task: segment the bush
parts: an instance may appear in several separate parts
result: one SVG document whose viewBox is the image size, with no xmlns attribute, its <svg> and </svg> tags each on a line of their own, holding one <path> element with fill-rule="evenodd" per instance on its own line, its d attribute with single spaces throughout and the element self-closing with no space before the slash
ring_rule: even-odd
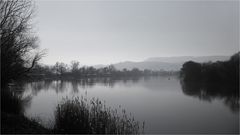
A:
<svg viewBox="0 0 240 135">
<path fill-rule="evenodd" d="M 107 108 L 105 104 L 99 100 L 94 98 L 90 100 L 90 103 L 88 103 L 87 99 L 82 97 L 81 99 L 78 97 L 76 97 L 71 99 L 65 98 L 64 98 L 62 102 L 57 106 L 55 114 L 55 121 L 54 132 L 57 133 L 80 133 L 107 134 L 138 134 L 140 133 L 140 129 L 139 122 L 135 121 L 133 117 L 131 116 L 127 116 L 126 112 L 123 108 L 121 115 L 117 112 L 117 109 L 114 110 L 109 107 Z M 144 128 L 144 127 L 144 123 L 142 127 L 142 133 Z"/>
</svg>

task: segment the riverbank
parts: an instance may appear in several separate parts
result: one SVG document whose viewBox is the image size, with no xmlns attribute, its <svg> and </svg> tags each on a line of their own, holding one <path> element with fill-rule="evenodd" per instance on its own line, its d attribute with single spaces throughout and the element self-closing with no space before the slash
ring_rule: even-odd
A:
<svg viewBox="0 0 240 135">
<path fill-rule="evenodd" d="M 32 134 L 34 133 L 41 134 L 45 133 L 43 134 L 51 133 L 51 130 L 47 129 L 42 126 L 37 122 L 33 120 L 31 120 L 27 118 L 21 114 L 12 114 L 4 112 L 1 112 L 1 134 Z"/>
</svg>

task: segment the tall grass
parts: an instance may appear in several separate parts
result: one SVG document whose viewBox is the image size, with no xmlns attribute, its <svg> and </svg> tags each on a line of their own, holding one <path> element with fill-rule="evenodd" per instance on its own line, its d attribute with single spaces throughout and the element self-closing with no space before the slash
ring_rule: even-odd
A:
<svg viewBox="0 0 240 135">
<path fill-rule="evenodd" d="M 139 121 L 135 121 L 134 117 L 126 114 L 126 112 L 123 108 L 120 114 L 117 109 L 113 109 L 109 107 L 106 107 L 105 103 L 104 103 L 98 99 L 93 98 L 88 102 L 86 98 L 80 97 L 82 98 L 76 97 L 70 99 L 66 97 L 57 107 L 55 113 L 55 120 L 54 133 L 83 133 L 87 134 L 91 133 L 96 134 L 138 134 L 143 133 L 144 128 L 144 124 L 140 127 Z"/>
</svg>

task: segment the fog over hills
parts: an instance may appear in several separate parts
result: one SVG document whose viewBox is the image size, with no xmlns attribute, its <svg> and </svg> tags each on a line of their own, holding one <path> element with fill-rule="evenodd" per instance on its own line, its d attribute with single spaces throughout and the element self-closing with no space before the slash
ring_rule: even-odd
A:
<svg viewBox="0 0 240 135">
<path fill-rule="evenodd" d="M 121 70 L 125 68 L 130 70 L 134 68 L 137 68 L 142 70 L 146 69 L 157 70 L 164 70 L 169 71 L 174 70 L 172 71 L 177 71 L 181 69 L 183 63 L 187 61 L 203 62 L 207 62 L 212 61 L 210 62 L 221 61 L 229 60 L 230 56 L 194 56 L 196 57 L 190 56 L 181 56 L 179 57 L 155 57 L 149 58 L 141 62 L 135 62 L 129 61 L 121 62 L 113 64 L 114 65 L 116 69 Z M 100 67 L 104 67 L 104 65 L 97 65 L 93 67 L 99 68 Z"/>
</svg>

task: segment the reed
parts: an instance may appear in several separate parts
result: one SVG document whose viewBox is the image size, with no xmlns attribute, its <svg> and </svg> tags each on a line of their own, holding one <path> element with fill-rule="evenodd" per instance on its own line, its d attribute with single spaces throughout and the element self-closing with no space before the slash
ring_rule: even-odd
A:
<svg viewBox="0 0 240 135">
<path fill-rule="evenodd" d="M 144 129 L 144 122 L 142 127 L 140 123 L 134 119 L 134 117 L 126 113 L 125 109 L 121 109 L 118 113 L 118 110 L 110 107 L 106 107 L 105 102 L 104 103 L 98 99 L 93 98 L 89 101 L 85 98 L 74 97 L 70 99 L 67 97 L 62 100 L 62 101 L 57 107 L 55 113 L 55 120 L 54 133 L 81 133 L 90 134 L 88 133 L 95 134 L 138 134 L 143 133 Z"/>
</svg>

